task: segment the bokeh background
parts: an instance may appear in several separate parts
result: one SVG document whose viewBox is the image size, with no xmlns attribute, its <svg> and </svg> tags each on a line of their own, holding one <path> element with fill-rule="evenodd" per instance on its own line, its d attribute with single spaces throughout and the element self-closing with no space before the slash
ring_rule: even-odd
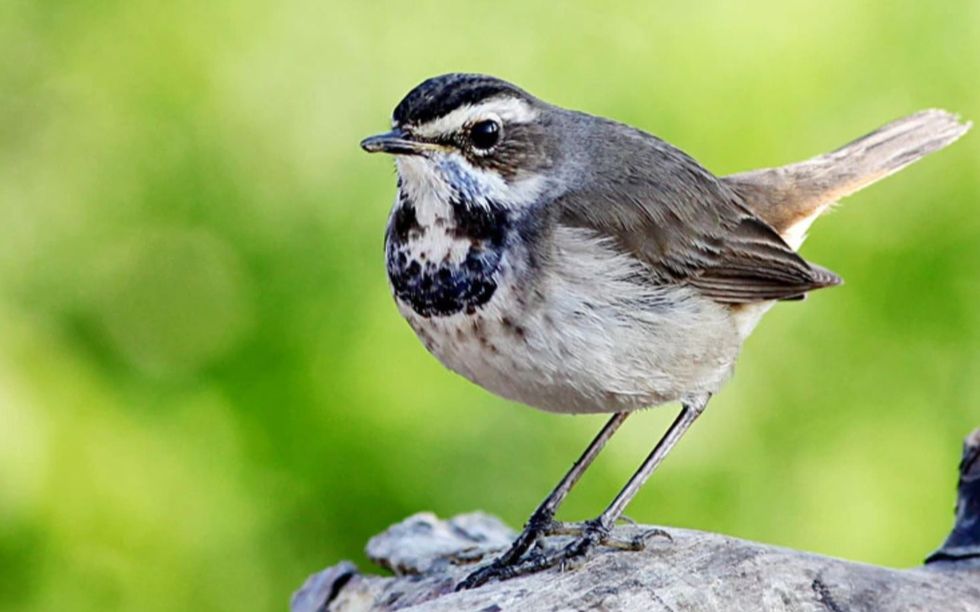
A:
<svg viewBox="0 0 980 612">
<path fill-rule="evenodd" d="M 383 270 L 382 233 L 395 185 L 391 160 L 361 153 L 358 139 L 386 128 L 393 105 L 422 78 L 449 71 L 482 71 L 509 78 L 548 100 L 633 123 L 678 144 L 719 174 L 788 162 L 829 150 L 900 115 L 938 105 L 980 120 L 980 3 L 969 0 L 926 4 L 880 1 L 535 3 L 522 2 L 172 1 L 43 2 L 10 0 L 0 3 L 0 538 L 0 608 L 7 610 L 278 610 L 309 573 L 347 557 L 367 567 L 361 548 L 369 536 L 410 513 L 429 509 L 444 515 L 484 508 L 519 526 L 604 420 L 543 414 L 500 400 L 448 372 L 426 353 L 391 304 Z M 746 346 L 735 378 L 628 511 L 638 521 L 705 529 L 887 566 L 913 566 L 941 542 L 951 523 L 955 469 L 963 436 L 980 420 L 980 139 L 976 130 L 955 146 L 856 196 L 815 227 L 803 254 L 845 276 L 847 285 L 774 309 Z M 562 516 L 575 520 L 595 515 L 626 480 L 674 414 L 667 408 L 642 413 L 627 425 L 568 502 Z"/>
</svg>

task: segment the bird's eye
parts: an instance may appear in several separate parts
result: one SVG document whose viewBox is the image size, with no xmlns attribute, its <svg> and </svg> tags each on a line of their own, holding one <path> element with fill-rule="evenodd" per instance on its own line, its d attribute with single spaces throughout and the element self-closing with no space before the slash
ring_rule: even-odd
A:
<svg viewBox="0 0 980 612">
<path fill-rule="evenodd" d="M 500 125 L 496 120 L 489 119 L 478 122 L 470 128 L 469 137 L 472 144 L 476 149 L 483 150 L 488 150 L 498 143 L 500 136 Z"/>
</svg>

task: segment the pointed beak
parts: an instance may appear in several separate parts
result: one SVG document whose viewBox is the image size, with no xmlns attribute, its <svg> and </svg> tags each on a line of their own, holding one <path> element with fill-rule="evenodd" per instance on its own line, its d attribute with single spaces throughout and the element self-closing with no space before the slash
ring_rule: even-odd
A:
<svg viewBox="0 0 980 612">
<path fill-rule="evenodd" d="M 431 149 L 431 145 L 411 139 L 407 133 L 397 128 L 389 132 L 368 137 L 361 141 L 360 146 L 366 151 L 370 153 L 382 152 L 397 155 L 419 155 Z"/>
</svg>

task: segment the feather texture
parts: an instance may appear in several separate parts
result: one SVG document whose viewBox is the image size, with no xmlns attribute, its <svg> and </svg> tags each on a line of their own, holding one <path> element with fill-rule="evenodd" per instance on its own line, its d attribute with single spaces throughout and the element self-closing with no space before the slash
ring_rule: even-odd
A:
<svg viewBox="0 0 980 612">
<path fill-rule="evenodd" d="M 613 242 L 647 266 L 651 280 L 659 284 L 686 284 L 717 302 L 735 304 L 799 298 L 808 291 L 841 283 L 837 275 L 804 261 L 769 224 L 744 205 L 739 195 L 689 156 L 660 139 L 624 125 L 579 114 L 578 120 L 593 125 L 604 134 L 602 142 L 595 142 L 596 153 L 591 159 L 593 182 L 578 186 L 553 202 L 559 224 L 588 229 Z"/>
<path fill-rule="evenodd" d="M 938 109 L 928 109 L 896 120 L 829 153 L 804 161 L 780 167 L 761 169 L 728 176 L 721 179 L 742 196 L 746 204 L 775 228 L 795 249 L 800 246 L 811 223 L 838 200 L 900 170 L 910 164 L 953 143 L 970 129 L 971 122 L 961 122 L 954 114 Z"/>
</svg>

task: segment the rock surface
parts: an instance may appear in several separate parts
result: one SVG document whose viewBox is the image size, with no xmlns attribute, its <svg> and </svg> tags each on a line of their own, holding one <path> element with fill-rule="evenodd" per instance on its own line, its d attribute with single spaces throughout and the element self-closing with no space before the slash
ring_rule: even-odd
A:
<svg viewBox="0 0 980 612">
<path fill-rule="evenodd" d="M 470 513 L 443 522 L 427 512 L 406 519 L 370 541 L 367 554 L 380 565 L 395 572 L 394 578 L 360 574 L 352 564 L 344 562 L 311 577 L 293 599 L 293 612 L 373 610 L 488 611 L 521 610 L 832 610 L 909 610 L 980 611 L 980 570 L 886 569 L 691 530 L 669 529 L 672 540 L 657 537 L 641 552 L 601 549 L 578 567 L 547 571 L 455 594 L 453 588 L 484 556 L 488 559 L 505 547 L 513 533 L 491 516 Z M 640 527 L 622 527 L 623 535 L 635 534 Z M 560 537 L 551 545 L 561 545 Z"/>
<path fill-rule="evenodd" d="M 429 512 L 411 516 L 368 541 L 367 554 L 376 564 L 395 573 L 391 578 L 365 574 L 346 561 L 311 576 L 291 600 L 291 612 L 391 610 L 500 612 L 507 610 L 621 610 L 666 611 L 686 610 L 847 611 L 980 611 L 980 433 L 979 429 L 966 439 L 960 473 L 955 526 L 945 544 L 930 556 L 925 566 L 906 570 L 878 567 L 701 532 L 676 528 L 666 529 L 671 538 L 652 538 L 643 552 L 601 548 L 574 567 L 557 568 L 456 593 L 453 587 L 471 571 L 507 547 L 515 533 L 494 517 L 477 512 L 442 521 Z M 617 535 L 632 537 L 651 527 L 617 527 Z M 568 538 L 547 538 L 546 547 L 562 546 Z"/>
</svg>

